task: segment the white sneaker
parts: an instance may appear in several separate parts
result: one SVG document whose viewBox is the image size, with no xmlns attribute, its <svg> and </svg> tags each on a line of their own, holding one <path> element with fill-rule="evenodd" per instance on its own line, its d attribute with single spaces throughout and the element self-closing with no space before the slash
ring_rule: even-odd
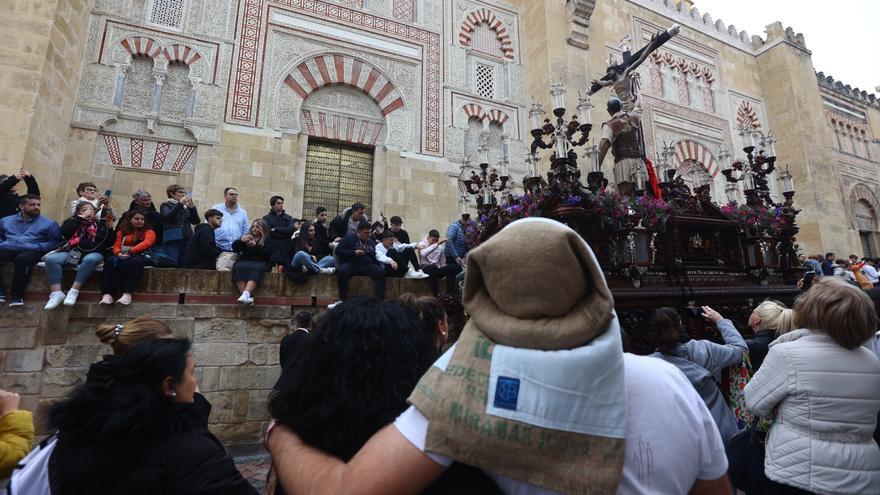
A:
<svg viewBox="0 0 880 495">
<path fill-rule="evenodd" d="M 415 270 L 411 266 L 405 275 L 404 278 L 411 279 L 420 279 L 428 277 L 429 276 L 420 270 Z"/>
<path fill-rule="evenodd" d="M 241 301 L 243 305 L 253 305 L 254 303 L 254 298 L 252 297 L 247 297 L 247 298 Z"/>
<path fill-rule="evenodd" d="M 415 270 L 416 276 L 417 274 L 416 278 L 419 279 L 429 278 L 429 275 L 425 273 L 421 270 Z"/>
<path fill-rule="evenodd" d="M 50 293 L 49 299 L 47 303 L 44 307 L 45 310 L 49 310 L 57 308 L 62 302 L 66 298 L 65 292 L 60 291 Z"/>
<path fill-rule="evenodd" d="M 114 302 L 112 296 L 108 294 L 104 294 L 106 295 L 103 295 L 101 301 L 100 299 L 99 305 L 112 305 Z"/>
<path fill-rule="evenodd" d="M 70 289 L 67 295 L 62 303 L 66 306 L 74 306 L 77 300 L 80 291 L 74 289 Z"/>
<path fill-rule="evenodd" d="M 123 305 L 129 305 L 132 301 L 132 296 L 128 294 L 123 294 L 116 302 Z"/>
<path fill-rule="evenodd" d="M 236 301 L 244 305 L 252 305 L 254 302 L 254 300 L 250 294 L 246 292 L 243 292 L 239 298 Z"/>
<path fill-rule="evenodd" d="M 320 274 L 329 275 L 333 275 L 335 272 L 335 267 L 329 267 L 325 268 L 321 268 L 319 271 Z"/>
<path fill-rule="evenodd" d="M 342 303 L 341 299 L 340 301 L 337 301 L 328 305 L 327 308 L 331 310 L 333 309 Z"/>
</svg>

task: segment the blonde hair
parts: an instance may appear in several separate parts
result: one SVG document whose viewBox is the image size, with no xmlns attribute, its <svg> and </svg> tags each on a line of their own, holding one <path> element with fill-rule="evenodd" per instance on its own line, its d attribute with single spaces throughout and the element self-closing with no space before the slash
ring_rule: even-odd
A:
<svg viewBox="0 0 880 495">
<path fill-rule="evenodd" d="M 173 338 L 173 332 L 166 324 L 154 319 L 146 317 L 138 317 L 124 324 L 105 323 L 98 326 L 95 332 L 101 342 L 110 346 L 113 350 L 113 354 L 118 356 L 124 353 L 133 346 L 143 341 L 164 338 Z"/>
<path fill-rule="evenodd" d="M 760 330 L 774 330 L 777 335 L 784 334 L 794 329 L 794 314 L 793 310 L 778 302 L 769 300 L 761 303 L 753 310 L 760 322 Z"/>
<path fill-rule="evenodd" d="M 794 323 L 797 327 L 823 332 L 844 348 L 853 350 L 865 342 L 875 333 L 877 326 L 877 317 L 872 301 L 864 291 L 835 277 L 822 277 L 804 294 L 797 299 L 794 309 L 795 313 Z"/>
</svg>

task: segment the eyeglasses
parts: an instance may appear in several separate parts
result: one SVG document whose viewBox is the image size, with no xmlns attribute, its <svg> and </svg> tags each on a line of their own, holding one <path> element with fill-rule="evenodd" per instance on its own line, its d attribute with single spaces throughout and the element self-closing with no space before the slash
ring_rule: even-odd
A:
<svg viewBox="0 0 880 495">
<path fill-rule="evenodd" d="M 87 192 L 97 192 L 97 189 L 95 188 L 85 188 L 84 191 Z"/>
</svg>

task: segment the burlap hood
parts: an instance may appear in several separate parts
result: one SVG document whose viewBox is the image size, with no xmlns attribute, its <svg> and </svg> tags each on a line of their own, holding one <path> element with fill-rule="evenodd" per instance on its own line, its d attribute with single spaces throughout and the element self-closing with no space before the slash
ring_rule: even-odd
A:
<svg viewBox="0 0 880 495">
<path fill-rule="evenodd" d="M 622 352 L 613 301 L 600 267 L 588 245 L 574 231 L 560 223 L 545 219 L 526 219 L 515 222 L 469 253 L 463 301 L 470 318 L 456 346 L 445 354 L 422 378 L 409 400 L 429 419 L 426 449 L 501 475 L 563 493 L 614 493 L 621 475 L 624 456 L 626 406 Z M 562 380 L 561 386 L 546 381 Z"/>
</svg>

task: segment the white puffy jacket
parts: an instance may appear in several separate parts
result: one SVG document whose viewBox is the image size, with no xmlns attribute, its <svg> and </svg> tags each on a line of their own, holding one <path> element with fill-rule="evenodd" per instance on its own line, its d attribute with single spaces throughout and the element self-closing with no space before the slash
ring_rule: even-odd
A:
<svg viewBox="0 0 880 495">
<path fill-rule="evenodd" d="M 867 348 L 845 349 L 823 333 L 798 330 L 781 337 L 772 343 L 767 358 L 744 390 L 746 407 L 762 417 L 771 417 L 777 408 L 775 421 L 767 437 L 765 464 L 765 473 L 772 480 L 823 495 L 850 494 L 880 494 L 880 451 L 872 436 L 880 409 L 880 360 Z"/>
</svg>

